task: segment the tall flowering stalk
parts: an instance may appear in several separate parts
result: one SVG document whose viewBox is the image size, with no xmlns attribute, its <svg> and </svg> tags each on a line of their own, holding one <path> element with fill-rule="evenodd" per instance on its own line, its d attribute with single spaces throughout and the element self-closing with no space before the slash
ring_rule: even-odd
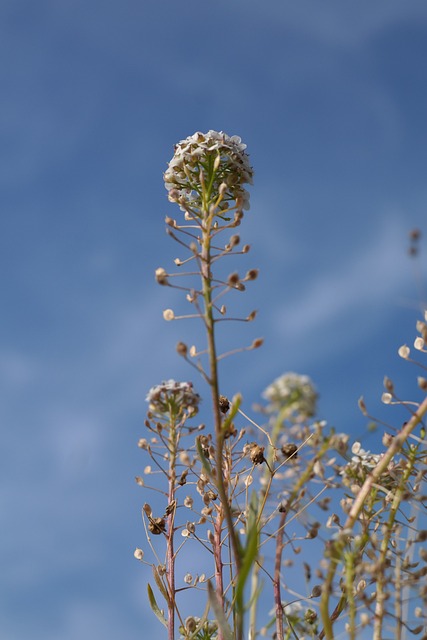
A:
<svg viewBox="0 0 427 640">
<path fill-rule="evenodd" d="M 394 640 L 406 640 L 406 633 L 424 633 L 422 640 L 427 640 L 427 552 L 419 551 L 421 568 L 413 555 L 427 537 L 427 533 L 414 527 L 422 518 L 427 455 L 424 421 L 427 400 L 413 403 L 400 401 L 389 378 L 385 379 L 384 403 L 401 405 L 408 410 L 408 422 L 383 437 L 384 452 L 373 454 L 364 450 L 359 442 L 349 443 L 349 436 L 316 419 L 317 390 L 308 376 L 287 372 L 272 382 L 263 394 L 267 404 L 261 410 L 267 421 L 261 426 L 242 411 L 242 398 L 237 394 L 230 401 L 221 386 L 220 365 L 225 357 L 261 346 L 262 338 L 223 354 L 218 351 L 216 328 L 224 321 L 249 322 L 255 318 L 255 310 L 243 317 L 230 317 L 224 301 L 227 294 L 244 292 L 247 284 L 257 278 L 258 269 L 249 269 L 243 277 L 236 270 L 223 277 L 217 263 L 249 252 L 249 245 L 240 246 L 240 236 L 235 232 L 250 204 L 246 186 L 252 183 L 253 172 L 244 145 L 239 137 L 211 131 L 205 134 L 198 132 L 179 143 L 164 175 L 169 200 L 180 207 L 179 218 L 166 217 L 166 231 L 185 254 L 174 261 L 179 272 L 170 272 L 161 266 L 155 271 L 158 284 L 182 291 L 194 310 L 182 316 L 169 308 L 162 313 L 165 321 L 199 318 L 205 330 L 206 343 L 199 347 L 179 341 L 175 350 L 199 373 L 209 388 L 212 410 L 209 428 L 196 423 L 200 399 L 191 382 L 165 381 L 148 391 L 147 436 L 138 442 L 150 462 L 135 480 L 158 498 L 143 505 L 142 513 L 148 543 L 154 562 L 148 562 L 142 548 L 134 551 L 137 559 L 151 566 L 154 582 L 147 585 L 150 607 L 167 631 L 168 640 L 213 640 L 252 640 L 271 633 L 275 640 L 371 637 L 375 640 L 387 639 L 390 619 L 395 622 Z M 202 555 L 196 575 L 188 570 L 180 557 L 196 545 Z M 420 335 L 413 344 L 419 352 L 427 352 L 427 321 L 416 324 Z M 422 622 L 415 627 L 407 611 L 413 593 L 417 604 L 413 616 Z M 400 347 L 399 356 L 411 361 L 409 347 Z M 427 392 L 427 380 L 419 378 L 419 389 Z M 197 595 L 206 599 L 199 614 Z M 185 595 L 192 592 L 189 615 Z M 363 413 L 367 415 L 363 401 L 359 402 Z"/>
<path fill-rule="evenodd" d="M 226 317 L 225 305 L 218 306 L 219 299 L 231 290 L 243 291 L 246 282 L 257 278 L 257 270 L 253 269 L 242 278 L 236 273 L 232 273 L 225 282 L 214 277 L 214 265 L 220 258 L 233 253 L 246 253 L 250 248 L 246 246 L 242 251 L 235 251 L 241 239 L 235 233 L 221 249 L 215 245 L 220 234 L 240 225 L 244 209 L 249 208 L 249 195 L 244 186 L 252 182 L 253 172 L 245 151 L 246 147 L 237 136 L 230 137 L 221 132 L 210 131 L 206 134 L 197 133 L 176 145 L 174 155 L 165 173 L 164 178 L 169 200 L 177 204 L 184 213 L 185 225 L 167 217 L 168 232 L 171 237 L 189 250 L 191 257 L 175 263 L 180 266 L 185 263 L 194 262 L 201 280 L 201 287 L 183 287 L 187 292 L 187 299 L 196 309 L 195 316 L 201 318 L 206 329 L 208 365 L 205 369 L 199 360 L 196 366 L 210 387 L 214 428 L 214 463 L 212 467 L 203 459 L 206 474 L 218 492 L 219 500 L 214 528 L 214 550 L 216 569 L 216 599 L 211 603 L 224 611 L 224 596 L 222 552 L 222 536 L 223 520 L 227 525 L 227 533 L 233 556 L 236 574 L 235 579 L 237 586 L 244 557 L 232 513 L 230 493 L 224 456 L 224 444 L 231 419 L 225 419 L 221 410 L 218 363 L 221 357 L 217 352 L 215 325 Z M 243 613 L 242 590 L 233 586 L 235 603 L 233 612 L 237 638 L 243 638 Z M 160 267 L 156 273 L 158 283 L 170 286 L 171 275 Z M 180 343 L 177 351 L 184 357 L 195 356 L 194 349 L 190 353 L 186 344 Z M 165 319 L 175 319 L 175 313 L 169 309 L 164 312 Z M 258 340 L 248 348 L 255 348 L 262 343 Z M 254 313 L 242 320 L 249 321 L 254 318 Z M 236 398 L 234 414 L 239 406 Z M 224 632 L 221 627 L 219 636 Z"/>
</svg>

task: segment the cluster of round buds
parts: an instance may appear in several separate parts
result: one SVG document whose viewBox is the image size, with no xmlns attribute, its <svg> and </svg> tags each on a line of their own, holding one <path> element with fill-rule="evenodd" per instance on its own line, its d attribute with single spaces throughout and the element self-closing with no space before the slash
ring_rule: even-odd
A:
<svg viewBox="0 0 427 640">
<path fill-rule="evenodd" d="M 151 388 L 146 396 L 146 400 L 149 404 L 150 411 L 159 414 L 166 414 L 173 413 L 178 414 L 186 411 L 192 414 L 197 413 L 200 400 L 200 396 L 194 390 L 191 382 L 177 382 L 171 379 Z"/>
<path fill-rule="evenodd" d="M 292 373 L 286 373 L 275 380 L 272 384 L 267 387 L 263 393 L 263 397 L 269 400 L 268 411 L 277 412 L 288 408 L 290 413 L 299 418 L 304 419 L 313 416 L 316 412 L 317 392 L 309 376 Z"/>
<path fill-rule="evenodd" d="M 217 203 L 218 209 L 224 212 L 230 207 L 230 203 L 234 203 L 237 211 L 249 208 L 249 195 L 243 185 L 252 184 L 253 172 L 248 156 L 245 151 L 246 147 L 238 136 L 229 136 L 224 133 L 211 130 L 205 134 L 198 132 L 175 145 L 175 152 L 164 175 L 165 186 L 168 192 L 168 199 L 179 204 L 182 211 L 190 211 L 194 214 L 201 215 L 202 209 Z M 206 202 L 206 191 L 208 187 L 208 200 Z"/>
<path fill-rule="evenodd" d="M 185 640 L 199 628 L 196 638 L 207 638 L 210 640 L 215 640 L 218 636 L 218 625 L 216 622 L 207 620 L 202 624 L 201 618 L 194 616 L 189 616 L 184 620 L 184 625 L 179 628 L 181 634 L 180 639 Z"/>
</svg>

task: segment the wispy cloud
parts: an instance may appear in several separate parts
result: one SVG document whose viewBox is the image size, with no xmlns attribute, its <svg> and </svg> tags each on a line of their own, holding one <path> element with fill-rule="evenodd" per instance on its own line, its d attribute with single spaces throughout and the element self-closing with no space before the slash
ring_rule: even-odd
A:
<svg viewBox="0 0 427 640">
<path fill-rule="evenodd" d="M 313 269 L 313 274 L 307 284 L 301 283 L 302 290 L 277 309 L 274 315 L 274 329 L 277 334 L 298 341 L 313 353 L 327 352 L 329 346 L 325 338 L 327 334 L 334 335 L 334 340 L 341 335 L 343 342 L 349 338 L 346 329 L 355 323 L 370 332 L 375 332 L 390 307 L 396 306 L 406 287 L 410 285 L 410 270 L 407 257 L 403 250 L 403 243 L 407 230 L 402 223 L 402 219 L 391 214 L 383 219 L 381 230 L 362 244 L 352 248 L 348 261 L 339 263 L 325 271 L 318 273 Z M 352 335 L 351 348 L 355 347 L 355 341 L 366 340 L 366 330 L 359 331 Z M 319 342 L 319 335 L 323 335 L 323 340 Z"/>
</svg>

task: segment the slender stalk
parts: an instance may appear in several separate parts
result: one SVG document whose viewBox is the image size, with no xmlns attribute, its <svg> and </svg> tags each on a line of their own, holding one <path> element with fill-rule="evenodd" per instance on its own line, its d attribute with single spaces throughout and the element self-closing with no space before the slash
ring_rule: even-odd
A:
<svg viewBox="0 0 427 640">
<path fill-rule="evenodd" d="M 237 535 L 235 530 L 226 486 L 223 473 L 223 445 L 224 439 L 222 431 L 222 421 L 219 404 L 219 387 L 217 354 L 216 347 L 212 298 L 211 248 L 212 227 L 213 215 L 205 211 L 204 223 L 202 229 L 201 265 L 202 287 L 204 302 L 204 314 L 206 327 L 209 359 L 209 380 L 213 408 L 215 439 L 215 453 L 216 485 L 222 505 L 233 552 L 234 560 L 237 574 L 239 573 L 241 561 Z M 238 640 L 243 639 L 243 627 L 241 617 L 239 615 L 236 632 Z"/>
<path fill-rule="evenodd" d="M 167 579 L 169 591 L 168 606 L 168 640 L 174 640 L 175 636 L 175 566 L 174 543 L 174 530 L 175 508 L 172 506 L 175 498 L 176 480 L 177 435 L 175 416 L 172 416 L 169 427 L 169 475 L 168 498 L 168 505 L 170 508 L 167 525 Z"/>
<path fill-rule="evenodd" d="M 214 524 L 214 538 L 213 545 L 215 569 L 215 580 L 217 599 L 224 611 L 224 589 L 223 572 L 222 549 L 222 527 L 224 518 L 222 505 L 221 504 Z M 223 640 L 223 634 L 221 628 L 218 626 L 218 640 Z"/>
<path fill-rule="evenodd" d="M 377 579 L 377 585 L 376 589 L 377 593 L 375 612 L 373 640 L 381 640 L 382 636 L 383 623 L 385 612 L 384 605 L 387 596 L 385 590 L 386 581 L 385 570 L 386 559 L 394 529 L 396 517 L 405 492 L 406 484 L 413 470 L 416 459 L 416 449 L 410 449 L 407 463 L 398 487 L 395 492 L 384 536 L 381 542 L 381 548 L 379 565 L 381 569 L 378 574 Z M 397 607 L 401 597 L 399 588 L 400 582 L 399 574 L 397 573 L 396 584 L 395 586 L 396 596 L 395 602 Z M 399 639 L 401 635 L 401 620 L 397 616 L 396 638 Z M 397 555 L 397 563 L 399 563 L 399 555 Z M 396 572 L 398 567 L 396 566 Z"/>
<path fill-rule="evenodd" d="M 251 593 L 250 600 L 251 604 L 249 618 L 248 640 L 255 640 L 256 634 L 257 608 L 257 594 L 259 582 L 259 578 L 260 566 L 257 561 L 254 565 L 252 570 L 251 585 Z"/>
<path fill-rule="evenodd" d="M 276 548 L 274 572 L 274 580 L 273 585 L 276 619 L 276 636 L 277 640 L 284 640 L 283 615 L 283 608 L 281 598 L 281 587 L 280 583 L 281 577 L 281 567 L 283 547 L 283 539 L 284 527 L 287 514 L 285 510 L 281 515 L 276 540 Z"/>
</svg>

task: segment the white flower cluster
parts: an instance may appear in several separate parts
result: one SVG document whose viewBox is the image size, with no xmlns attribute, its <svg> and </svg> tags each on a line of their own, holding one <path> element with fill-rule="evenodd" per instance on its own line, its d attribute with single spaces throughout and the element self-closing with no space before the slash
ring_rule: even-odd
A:
<svg viewBox="0 0 427 640">
<path fill-rule="evenodd" d="M 344 483 L 349 484 L 353 483 L 361 486 L 371 471 L 376 467 L 383 457 L 383 454 L 373 454 L 369 451 L 364 450 L 361 446 L 360 442 L 355 441 L 351 448 L 351 451 L 353 455 L 350 461 L 343 468 L 340 474 L 344 476 Z M 390 490 L 398 481 L 402 469 L 400 464 L 391 461 L 381 477 L 381 484 Z"/>
<path fill-rule="evenodd" d="M 229 136 L 224 133 L 211 130 L 205 134 L 198 132 L 175 145 L 175 152 L 164 175 L 165 186 L 168 191 L 168 197 L 170 201 L 178 203 L 183 211 L 190 211 L 197 214 L 195 210 L 201 210 L 203 203 L 203 186 L 201 180 L 201 171 L 206 185 L 210 180 L 210 198 L 209 205 L 216 202 L 221 192 L 222 198 L 218 206 L 223 211 L 227 210 L 233 201 L 237 210 L 249 209 L 249 195 L 242 185 L 252 184 L 253 172 L 248 156 L 245 152 L 246 146 L 238 136 Z"/>
<path fill-rule="evenodd" d="M 355 441 L 351 448 L 351 451 L 353 454 L 351 461 L 354 465 L 362 465 L 366 470 L 371 471 L 378 464 L 381 459 L 382 455 L 378 454 L 371 454 L 370 451 L 367 451 L 362 448 L 360 442 Z"/>
<path fill-rule="evenodd" d="M 171 379 L 153 387 L 149 390 L 145 400 L 149 403 L 149 407 L 151 411 L 162 414 L 168 413 L 171 411 L 181 411 L 186 410 L 193 414 L 197 412 L 200 401 L 200 396 L 194 390 L 191 382 L 177 382 Z"/>
<path fill-rule="evenodd" d="M 263 393 L 263 397 L 269 401 L 268 411 L 280 411 L 288 407 L 290 412 L 304 419 L 313 416 L 316 412 L 317 393 L 315 387 L 308 375 L 300 375 L 295 373 L 289 372 L 276 379 L 272 384 L 267 387 Z"/>
</svg>

